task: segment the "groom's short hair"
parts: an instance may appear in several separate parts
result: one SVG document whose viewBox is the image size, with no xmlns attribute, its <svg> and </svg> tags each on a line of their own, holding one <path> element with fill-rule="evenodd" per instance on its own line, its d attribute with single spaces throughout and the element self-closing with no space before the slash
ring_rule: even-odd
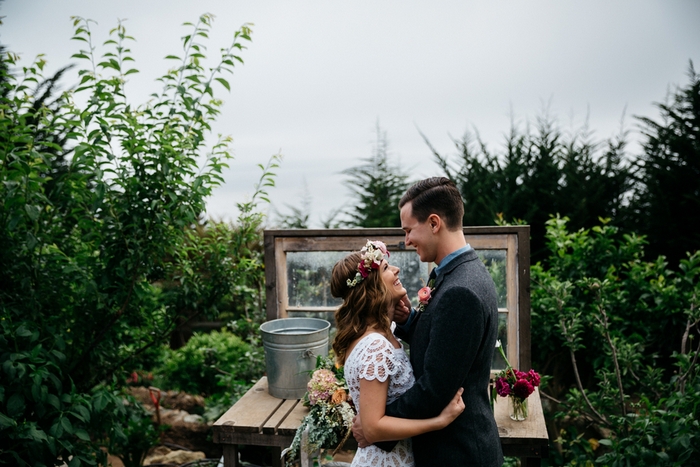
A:
<svg viewBox="0 0 700 467">
<path fill-rule="evenodd" d="M 458 189 L 453 181 L 444 177 L 432 177 L 420 181 L 411 186 L 403 196 L 399 203 L 400 210 L 407 203 L 412 202 L 412 216 L 421 223 L 425 221 L 430 214 L 436 214 L 445 221 L 448 230 L 453 231 L 461 228 L 464 214 L 464 207 L 462 198 Z"/>
</svg>

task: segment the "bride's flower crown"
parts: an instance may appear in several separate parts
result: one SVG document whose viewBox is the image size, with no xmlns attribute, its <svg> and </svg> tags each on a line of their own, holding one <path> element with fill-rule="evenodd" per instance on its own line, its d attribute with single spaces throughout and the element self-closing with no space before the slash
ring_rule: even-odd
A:
<svg viewBox="0 0 700 467">
<path fill-rule="evenodd" d="M 368 240 L 366 244 L 361 250 L 361 260 L 358 264 L 358 270 L 353 279 L 347 279 L 347 284 L 350 288 L 354 287 L 367 277 L 372 270 L 378 270 L 381 263 L 386 254 L 387 259 L 390 255 L 385 244 L 380 241 L 372 241 Z"/>
</svg>

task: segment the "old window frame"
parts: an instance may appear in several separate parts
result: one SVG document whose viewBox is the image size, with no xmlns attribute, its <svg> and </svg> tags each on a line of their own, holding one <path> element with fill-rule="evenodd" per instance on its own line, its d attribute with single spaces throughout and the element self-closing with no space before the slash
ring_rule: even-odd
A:
<svg viewBox="0 0 700 467">
<path fill-rule="evenodd" d="M 361 245 L 366 238 L 381 240 L 389 245 L 389 250 L 415 250 L 404 245 L 404 232 L 399 228 L 363 228 L 359 229 L 314 229 L 264 230 L 264 244 L 267 320 L 287 317 L 288 311 L 331 311 L 335 307 L 289 307 L 287 293 L 287 270 L 286 257 L 288 252 L 305 251 L 348 251 L 348 245 Z M 505 309 L 499 307 L 499 313 L 508 312 L 508 359 L 515 367 L 526 369 L 531 368 L 530 311 L 530 265 L 529 226 L 489 226 L 487 227 L 464 227 L 463 232 L 468 243 L 477 250 L 506 250 L 506 274 L 507 300 Z"/>
</svg>

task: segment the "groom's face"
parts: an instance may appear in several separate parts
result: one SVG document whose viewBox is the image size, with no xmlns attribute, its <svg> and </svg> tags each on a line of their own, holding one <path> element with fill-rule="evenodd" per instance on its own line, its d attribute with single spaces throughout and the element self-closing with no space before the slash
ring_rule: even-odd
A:
<svg viewBox="0 0 700 467">
<path fill-rule="evenodd" d="M 434 262 L 437 255 L 436 237 L 433 233 L 432 227 L 430 223 L 430 217 L 421 223 L 412 215 L 412 203 L 408 202 L 402 207 L 400 212 L 401 226 L 405 233 L 405 242 L 407 246 L 413 246 L 422 262 Z"/>
</svg>

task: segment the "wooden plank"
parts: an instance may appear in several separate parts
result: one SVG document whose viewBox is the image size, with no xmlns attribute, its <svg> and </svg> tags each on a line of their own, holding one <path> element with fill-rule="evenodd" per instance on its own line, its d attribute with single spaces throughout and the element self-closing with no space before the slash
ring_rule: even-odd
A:
<svg viewBox="0 0 700 467">
<path fill-rule="evenodd" d="M 217 443 L 225 445 L 244 445 L 267 446 L 275 446 L 285 448 L 289 446 L 293 440 L 293 436 L 270 435 L 268 434 L 256 433 L 232 432 L 221 433 Z"/>
<path fill-rule="evenodd" d="M 528 419 L 519 422 L 510 419 L 509 412 L 508 402 L 507 398 L 502 397 L 498 397 L 494 406 L 494 414 L 499 430 L 499 435 L 504 445 L 512 442 L 523 444 L 536 444 L 548 442 L 548 436 L 538 388 L 528 397 Z"/>
<path fill-rule="evenodd" d="M 265 423 L 284 401 L 269 395 L 268 391 L 267 378 L 263 377 L 230 409 L 218 420 L 214 423 L 213 430 L 220 429 L 232 428 L 234 432 L 260 432 Z"/>
<path fill-rule="evenodd" d="M 531 280 L 530 275 L 531 271 L 530 256 L 530 226 L 521 226 L 517 232 L 518 242 L 518 283 L 519 320 L 520 368 L 526 370 L 531 368 L 531 307 L 530 294 Z"/>
<path fill-rule="evenodd" d="M 286 252 L 303 251 L 301 252 L 314 251 L 345 251 L 349 252 L 358 250 L 366 243 L 367 237 L 354 236 L 334 237 L 282 238 L 282 249 Z M 390 251 L 401 250 L 414 250 L 414 247 L 408 247 L 400 248 L 398 245 L 405 239 L 403 232 L 397 236 L 379 236 L 369 237 L 369 239 L 383 241 L 387 246 Z"/>
<path fill-rule="evenodd" d="M 309 408 L 304 407 L 302 403 L 298 403 L 279 425 L 276 432 L 280 435 L 289 435 L 294 436 L 297 429 L 301 424 L 302 419 L 309 413 Z"/>
<path fill-rule="evenodd" d="M 478 236 L 471 234 L 469 235 L 465 234 L 465 241 L 471 245 L 475 249 L 485 249 L 489 250 L 500 249 L 505 249 L 509 247 L 507 241 L 509 237 L 507 235 L 497 234 L 482 234 Z"/>
<path fill-rule="evenodd" d="M 263 426 L 261 431 L 265 434 L 277 434 L 277 428 L 281 423 L 294 408 L 298 404 L 300 403 L 298 399 L 292 400 L 285 400 Z"/>
<path fill-rule="evenodd" d="M 267 320 L 276 319 L 278 315 L 277 276 L 277 267 L 275 259 L 275 237 L 265 230 L 264 235 L 264 254 L 265 276 L 266 302 L 267 316 Z"/>
</svg>

